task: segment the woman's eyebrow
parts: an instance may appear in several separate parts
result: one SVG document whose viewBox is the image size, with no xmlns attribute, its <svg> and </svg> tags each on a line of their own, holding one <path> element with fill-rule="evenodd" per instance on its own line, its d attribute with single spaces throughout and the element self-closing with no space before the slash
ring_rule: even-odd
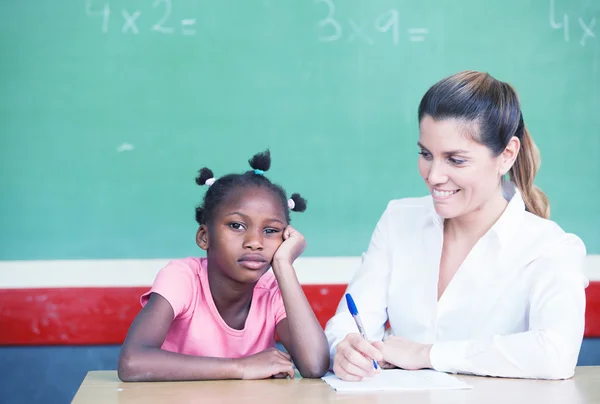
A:
<svg viewBox="0 0 600 404">
<path fill-rule="evenodd" d="M 466 150 L 460 149 L 454 149 L 456 150 L 447 151 L 442 153 L 443 155 L 448 156 L 458 154 L 466 155 L 470 153 Z M 421 142 L 418 142 L 417 144 L 421 149 L 428 150 Z"/>
</svg>

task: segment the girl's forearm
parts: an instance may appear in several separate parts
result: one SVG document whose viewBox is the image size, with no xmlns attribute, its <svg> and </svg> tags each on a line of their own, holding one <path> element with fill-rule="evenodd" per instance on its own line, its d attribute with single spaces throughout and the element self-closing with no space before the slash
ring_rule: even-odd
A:
<svg viewBox="0 0 600 404">
<path fill-rule="evenodd" d="M 118 373 L 120 380 L 129 382 L 160 381 L 205 380 L 228 379 L 240 379 L 244 373 L 238 361 L 234 359 L 206 357 L 198 357 L 166 351 L 158 348 L 146 347 L 124 348 L 120 355 L 118 365 Z"/>
<path fill-rule="evenodd" d="M 273 267 L 283 299 L 286 311 L 289 329 L 291 347 L 288 348 L 299 370 L 303 377 L 320 377 L 326 373 L 329 367 L 329 355 L 328 344 L 324 333 L 302 289 L 292 265 L 288 263 L 274 263 Z"/>
</svg>

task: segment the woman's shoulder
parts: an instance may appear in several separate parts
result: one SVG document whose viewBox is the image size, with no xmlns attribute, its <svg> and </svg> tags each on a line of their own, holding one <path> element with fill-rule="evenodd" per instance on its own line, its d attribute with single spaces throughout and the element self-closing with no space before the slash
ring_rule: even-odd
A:
<svg viewBox="0 0 600 404">
<path fill-rule="evenodd" d="M 431 196 L 427 196 L 423 197 L 412 197 L 390 200 L 387 205 L 380 219 L 380 223 L 402 223 L 404 229 L 412 228 L 411 223 L 417 226 L 423 224 L 425 219 L 431 218 L 435 211 Z"/>
<path fill-rule="evenodd" d="M 515 240 L 522 248 L 528 250 L 536 259 L 543 258 L 561 257 L 569 259 L 574 263 L 581 261 L 586 257 L 586 248 L 581 238 L 574 234 L 566 231 L 557 223 L 552 220 L 539 217 L 529 212 L 525 212 L 524 219 L 518 231 Z"/>
<path fill-rule="evenodd" d="M 552 220 L 540 217 L 532 213 L 526 211 L 524 217 L 521 234 L 531 239 L 540 241 L 544 244 L 553 244 L 559 242 L 569 241 L 576 244 L 580 244 L 585 248 L 581 239 L 577 235 L 565 231 L 559 224 Z"/>
<path fill-rule="evenodd" d="M 416 213 L 422 213 L 426 214 L 430 213 L 434 210 L 433 206 L 433 202 L 431 196 L 424 196 L 422 197 L 410 197 L 390 200 L 387 205 L 386 212 L 392 213 L 413 215 Z"/>
</svg>

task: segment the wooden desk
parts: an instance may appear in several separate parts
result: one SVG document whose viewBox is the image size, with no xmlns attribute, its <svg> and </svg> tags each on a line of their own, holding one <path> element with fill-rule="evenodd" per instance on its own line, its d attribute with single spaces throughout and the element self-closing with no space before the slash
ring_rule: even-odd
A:
<svg viewBox="0 0 600 404">
<path fill-rule="evenodd" d="M 502 403 L 509 404 L 524 403 L 528 404 L 547 403 L 575 404 L 582 403 L 600 403 L 600 366 L 596 367 L 578 367 L 575 375 L 571 380 L 553 381 L 506 379 L 464 376 L 457 376 L 474 387 L 470 390 L 455 390 L 365 393 L 338 393 L 322 381 L 313 379 L 237 381 L 180 382 L 144 383 L 124 383 L 120 382 L 115 371 L 93 371 L 88 373 L 74 399 L 73 404 L 136 403 L 150 404 L 161 403 L 258 403 L 263 404 L 304 403 L 317 404 L 338 401 L 350 404 L 357 403 L 471 403 Z"/>
</svg>

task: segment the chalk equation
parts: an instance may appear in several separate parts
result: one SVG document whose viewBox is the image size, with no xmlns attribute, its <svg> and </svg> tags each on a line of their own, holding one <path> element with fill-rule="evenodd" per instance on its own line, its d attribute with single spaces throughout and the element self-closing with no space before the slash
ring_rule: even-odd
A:
<svg viewBox="0 0 600 404">
<path fill-rule="evenodd" d="M 424 27 L 411 27 L 401 31 L 398 9 L 391 9 L 381 14 L 375 19 L 371 21 L 358 21 L 352 18 L 340 19 L 336 14 L 336 8 L 334 0 L 313 0 L 324 8 L 324 16 L 318 23 L 319 31 L 319 41 L 324 42 L 332 42 L 345 39 L 349 42 L 361 42 L 369 45 L 373 45 L 375 35 L 386 34 L 391 37 L 391 42 L 395 45 L 399 44 L 401 32 L 406 35 L 410 42 L 423 42 L 430 31 Z"/>
<path fill-rule="evenodd" d="M 109 24 L 111 17 L 120 20 L 120 33 L 136 35 L 140 34 L 140 29 L 138 24 L 142 14 L 142 10 L 134 9 L 120 8 L 117 12 L 117 17 L 114 17 L 109 3 L 105 3 L 100 6 L 92 6 L 92 0 L 85 0 L 85 12 L 88 17 L 99 17 L 101 20 L 101 30 L 105 35 L 109 30 Z M 151 7 L 160 11 L 161 15 L 151 21 L 150 30 L 157 33 L 164 34 L 173 34 L 177 33 L 187 36 L 196 34 L 195 26 L 196 22 L 196 18 L 185 18 L 178 21 L 172 21 L 172 0 L 154 0 Z"/>
<path fill-rule="evenodd" d="M 563 37 L 565 42 L 570 42 L 571 38 L 571 31 L 574 30 L 577 35 L 578 42 L 583 47 L 585 47 L 589 40 L 592 40 L 596 38 L 595 30 L 596 22 L 595 17 L 587 20 L 587 21 L 582 17 L 578 17 L 576 20 L 576 28 L 573 29 L 570 25 L 569 15 L 567 13 L 563 13 L 562 17 L 557 17 L 555 4 L 555 0 L 549 0 L 550 6 L 549 16 L 550 28 L 563 31 Z"/>
</svg>

